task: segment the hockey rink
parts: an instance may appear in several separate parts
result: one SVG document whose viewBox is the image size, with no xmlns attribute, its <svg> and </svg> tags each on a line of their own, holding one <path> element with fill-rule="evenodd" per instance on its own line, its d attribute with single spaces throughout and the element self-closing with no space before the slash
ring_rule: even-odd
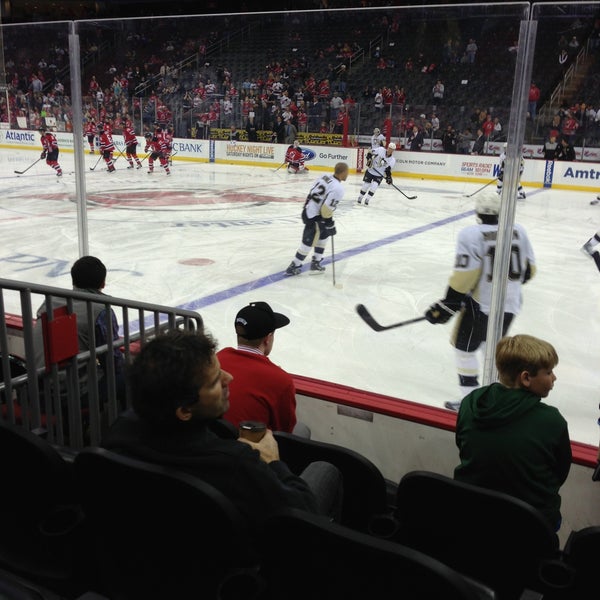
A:
<svg viewBox="0 0 600 600">
<path fill-rule="evenodd" d="M 306 175 L 290 175 L 284 170 L 175 161 L 169 177 L 157 166 L 151 176 L 145 168 L 129 170 L 123 157 L 116 161 L 116 172 L 109 175 L 100 163 L 92 172 L 99 156 L 86 154 L 86 188 L 88 201 L 89 253 L 100 257 L 109 270 L 105 292 L 114 296 L 198 310 L 220 347 L 236 344 L 232 322 L 238 310 L 248 302 L 262 300 L 291 319 L 290 325 L 278 331 L 271 359 L 290 372 L 440 407 L 447 400 L 460 399 L 453 350 L 449 343 L 453 322 L 434 326 L 425 321 L 378 333 L 370 329 L 355 313 L 356 303 L 363 303 L 383 326 L 422 315 L 429 305 L 444 295 L 453 264 L 457 231 L 474 221 L 474 199 L 464 197 L 482 185 L 397 178 L 393 182 L 408 195 L 418 195 L 410 201 L 394 188 L 383 183 L 368 207 L 355 204 L 363 175 L 348 176 L 345 199 L 336 212 L 334 287 L 329 246 L 325 274 L 309 275 L 307 258 L 302 275 L 288 278 L 282 275 L 298 247 L 302 230 L 301 208 L 313 180 L 324 172 L 312 170 Z M 547 401 L 557 406 L 568 421 L 572 440 L 598 444 L 598 405 L 600 398 L 600 330 L 599 326 L 600 276 L 593 261 L 582 254 L 579 249 L 600 226 L 600 206 L 589 205 L 595 194 L 525 187 L 528 199 L 517 204 L 517 220 L 527 228 L 536 256 L 538 275 L 523 287 L 523 307 L 509 333 L 527 333 L 549 340 L 558 350 L 557 382 Z M 79 255 L 73 155 L 63 153 L 59 159 L 65 173 L 60 180 L 42 160 L 22 175 L 16 175 L 39 157 L 31 151 L 0 151 L 0 178 L 4 192 L 0 195 L 1 277 L 70 288 L 70 266 Z M 19 312 L 18 298 L 7 298 L 6 311 Z"/>
</svg>

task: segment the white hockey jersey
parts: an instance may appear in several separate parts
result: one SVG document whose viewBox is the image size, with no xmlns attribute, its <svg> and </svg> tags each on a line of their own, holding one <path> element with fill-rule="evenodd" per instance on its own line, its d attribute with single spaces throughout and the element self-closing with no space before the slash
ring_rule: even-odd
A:
<svg viewBox="0 0 600 600">
<path fill-rule="evenodd" d="M 332 175 L 326 174 L 315 181 L 308 195 L 304 205 L 306 212 L 306 216 L 311 219 L 317 216 L 321 216 L 325 218 L 330 218 L 342 199 L 344 194 L 344 189 L 341 182 Z"/>
<path fill-rule="evenodd" d="M 371 150 L 381 147 L 385 145 L 385 136 L 380 133 L 371 137 Z"/>
<path fill-rule="evenodd" d="M 478 302 L 483 313 L 489 314 L 498 225 L 484 224 L 476 224 L 463 228 L 458 235 L 455 266 L 449 281 L 450 287 L 461 293 L 469 294 Z M 532 277 L 535 273 L 535 258 L 531 244 L 524 227 L 514 223 L 504 312 L 518 314 L 521 307 L 521 286 L 526 277 Z"/>
<path fill-rule="evenodd" d="M 393 155 L 387 157 L 387 152 L 384 147 L 380 147 L 372 150 L 372 159 L 371 166 L 367 167 L 367 171 L 372 175 L 376 177 L 385 177 L 385 171 L 389 165 L 391 171 L 393 171 L 396 161 Z"/>
</svg>

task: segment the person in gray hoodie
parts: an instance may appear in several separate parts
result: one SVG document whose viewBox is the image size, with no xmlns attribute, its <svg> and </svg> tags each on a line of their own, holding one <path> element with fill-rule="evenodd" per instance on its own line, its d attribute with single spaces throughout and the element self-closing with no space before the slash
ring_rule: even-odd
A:
<svg viewBox="0 0 600 600">
<path fill-rule="evenodd" d="M 459 410 L 456 429 L 456 443 L 459 449 L 460 463 L 455 469 L 453 477 L 457 480 L 506 493 L 521 499 L 538 509 L 558 531 L 561 522 L 559 489 L 568 476 L 572 455 L 567 423 L 558 410 L 541 401 L 550 393 L 556 378 L 553 369 L 558 363 L 558 354 L 550 343 L 529 335 L 517 335 L 503 338 L 497 343 L 495 359 L 500 381 L 477 389 L 464 397 Z"/>
</svg>

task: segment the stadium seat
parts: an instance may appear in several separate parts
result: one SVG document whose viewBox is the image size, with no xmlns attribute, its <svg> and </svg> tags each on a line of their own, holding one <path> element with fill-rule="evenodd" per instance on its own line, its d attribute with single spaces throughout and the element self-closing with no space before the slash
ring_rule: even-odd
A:
<svg viewBox="0 0 600 600">
<path fill-rule="evenodd" d="M 343 503 L 341 524 L 365 532 L 369 531 L 371 519 L 388 513 L 387 490 L 386 480 L 376 465 L 359 453 L 347 448 L 328 443 L 300 437 L 286 432 L 273 432 L 278 443 L 281 458 L 295 474 L 299 474 L 313 461 L 325 461 L 334 464 L 343 474 Z"/>
<path fill-rule="evenodd" d="M 491 589 L 465 577 L 436 560 L 410 548 L 365 534 L 330 521 L 326 518 L 295 509 L 288 509 L 267 519 L 264 541 L 265 552 L 262 571 L 267 583 L 267 599 L 272 600 L 337 600 L 382 599 L 387 598 L 463 600 L 492 599 L 497 598 Z"/>
<path fill-rule="evenodd" d="M 413 471 L 404 475 L 398 485 L 395 513 L 398 529 L 393 539 L 436 558 L 459 572 L 475 578 L 494 589 L 502 600 L 519 599 L 524 589 L 543 591 L 544 586 L 539 577 L 539 569 L 548 561 L 555 561 L 560 557 L 558 537 L 541 513 L 527 503 L 507 494 L 464 483 L 436 473 L 421 471 Z"/>
<path fill-rule="evenodd" d="M 581 600 L 594 597 L 598 592 L 598 558 L 600 554 L 600 526 L 590 526 L 579 530 L 571 532 L 565 544 L 563 555 L 563 561 L 574 570 L 574 579 L 573 588 L 570 592 L 569 599 L 574 600 Z"/>
<path fill-rule="evenodd" d="M 88 447 L 79 452 L 74 461 L 75 482 L 90 528 L 90 559 L 97 567 L 94 590 L 109 597 L 145 600 L 173 598 L 182 599 L 203 597 L 230 600 L 240 598 L 256 599 L 261 589 L 256 552 L 250 542 L 241 516 L 231 502 L 217 490 L 193 475 L 125 456 L 98 447 Z"/>
<path fill-rule="evenodd" d="M 57 449 L 42 437 L 19 426 L 0 421 L 0 454 L 3 458 L 1 473 L 0 513 L 2 517 L 0 528 L 0 566 L 10 572 L 22 575 L 57 592 L 66 593 L 78 592 L 78 559 L 84 520 L 74 492 L 71 465 L 62 457 Z"/>
</svg>

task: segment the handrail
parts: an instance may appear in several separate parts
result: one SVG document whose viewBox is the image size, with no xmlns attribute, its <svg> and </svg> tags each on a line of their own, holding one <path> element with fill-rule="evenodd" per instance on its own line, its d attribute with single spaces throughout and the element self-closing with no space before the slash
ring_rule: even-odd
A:
<svg viewBox="0 0 600 600">
<path fill-rule="evenodd" d="M 0 279 L 0 356 L 2 380 L 0 386 L 1 418 L 31 429 L 46 428 L 49 441 L 76 448 L 99 442 L 102 429 L 112 422 L 119 412 L 130 405 L 129 393 L 119 394 L 121 373 L 117 372 L 114 353 L 123 352 L 125 366 L 142 345 L 159 333 L 172 329 L 203 330 L 203 319 L 196 311 L 75 290 L 5 279 Z M 80 348 L 76 355 L 61 359 L 52 354 L 46 356 L 44 365 L 43 330 L 33 309 L 34 301 L 37 306 L 57 307 L 66 306 L 67 315 L 74 315 L 85 322 L 89 348 Z M 22 327 L 19 340 L 8 334 L 9 316 L 5 307 L 5 295 L 15 292 L 19 295 Z M 102 309 L 107 313 L 107 331 L 112 332 L 112 319 L 116 318 L 120 325 L 119 338 L 97 345 L 95 320 Z M 11 373 L 10 356 L 18 356 L 26 365 L 26 375 Z M 59 345 L 64 343 L 72 333 L 59 333 L 57 338 Z M 55 320 L 54 310 L 46 310 L 49 324 Z M 138 318 L 130 319 L 130 313 Z"/>
</svg>

